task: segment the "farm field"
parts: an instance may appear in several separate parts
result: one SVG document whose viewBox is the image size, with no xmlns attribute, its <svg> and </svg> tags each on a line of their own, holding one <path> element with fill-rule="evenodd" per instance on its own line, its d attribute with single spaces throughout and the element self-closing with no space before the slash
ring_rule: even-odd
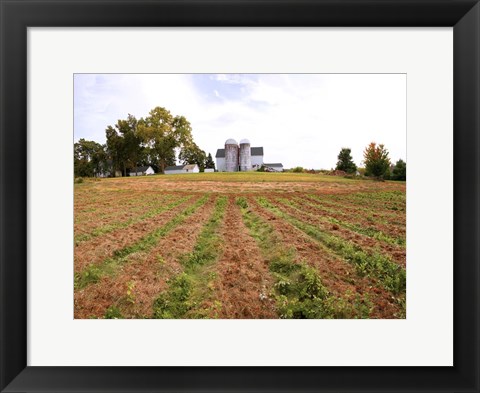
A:
<svg viewBox="0 0 480 393">
<path fill-rule="evenodd" d="M 252 172 L 167 175 L 89 180 L 74 185 L 74 318 L 239 318 L 406 318 L 406 182 L 378 182 L 309 174 Z"/>
</svg>

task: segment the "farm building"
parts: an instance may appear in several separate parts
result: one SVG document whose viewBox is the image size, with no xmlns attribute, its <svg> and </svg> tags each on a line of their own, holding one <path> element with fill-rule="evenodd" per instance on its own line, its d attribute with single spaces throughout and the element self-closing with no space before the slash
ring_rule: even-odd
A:
<svg viewBox="0 0 480 393">
<path fill-rule="evenodd" d="M 263 165 L 265 169 L 265 171 L 270 172 L 282 172 L 283 170 L 283 165 L 280 163 L 264 163 Z"/>
<path fill-rule="evenodd" d="M 136 176 L 151 175 L 156 174 L 151 166 L 140 166 L 142 167 L 137 167 L 130 170 L 130 176 Z"/>
<path fill-rule="evenodd" d="M 199 168 L 197 164 L 187 164 L 189 165 L 171 166 L 166 167 L 164 173 L 167 174 L 177 174 L 194 173 L 198 173 L 200 172 Z"/>
<path fill-rule="evenodd" d="M 250 147 L 250 141 L 246 139 L 241 140 L 239 146 L 234 139 L 228 139 L 225 143 L 225 149 L 218 149 L 216 155 L 216 167 L 219 172 L 226 172 L 249 171 L 259 169 L 263 164 L 263 158 L 264 154 L 263 147 Z"/>
</svg>

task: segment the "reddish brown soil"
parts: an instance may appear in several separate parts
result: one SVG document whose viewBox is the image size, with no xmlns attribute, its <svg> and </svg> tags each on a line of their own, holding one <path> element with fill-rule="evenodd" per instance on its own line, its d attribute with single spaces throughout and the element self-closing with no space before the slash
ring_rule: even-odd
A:
<svg viewBox="0 0 480 393">
<path fill-rule="evenodd" d="M 271 212 L 259 206 L 253 198 L 250 198 L 249 203 L 251 210 L 270 223 L 283 240 L 286 246 L 290 246 L 295 248 L 297 255 L 297 262 L 303 261 L 317 268 L 324 284 L 330 292 L 341 297 L 348 293 L 363 295 L 367 294 L 374 303 L 374 307 L 369 318 L 395 318 L 395 316 L 400 310 L 398 306 L 393 300 L 391 294 L 382 288 L 376 283 L 369 279 L 358 276 L 353 266 L 333 255 L 324 248 L 301 231 L 286 221 L 280 219 Z"/>
<path fill-rule="evenodd" d="M 303 222 L 314 226 L 324 231 L 360 246 L 363 250 L 372 252 L 380 250 L 384 255 L 388 256 L 391 260 L 404 267 L 406 263 L 406 252 L 405 248 L 388 244 L 367 236 L 336 225 L 327 223 L 316 217 L 300 211 L 276 199 L 271 198 L 270 202 L 277 206 L 280 210 L 297 219 Z M 308 212 L 309 207 L 305 205 L 305 211 Z"/>
<path fill-rule="evenodd" d="M 217 299 L 222 305 L 212 310 L 212 317 L 229 318 L 278 318 L 274 302 L 269 296 L 272 291 L 273 278 L 255 240 L 250 236 L 233 198 L 240 195 L 247 197 L 252 210 L 270 223 L 287 246 L 291 246 L 297 251 L 297 262 L 304 261 L 317 268 L 324 284 L 334 296 L 345 297 L 349 294 L 368 295 L 373 305 L 370 318 L 398 318 L 402 311 L 391 295 L 374 280 L 358 276 L 354 267 L 293 226 L 254 202 L 255 196 L 263 196 L 304 222 L 317 226 L 324 225 L 318 217 L 326 216 L 357 225 L 372 226 L 366 216 L 377 218 L 372 227 L 392 237 L 405 235 L 405 211 L 384 210 L 381 200 L 375 200 L 375 209 L 365 203 L 352 200 L 351 193 L 393 190 L 405 191 L 405 185 L 391 183 L 363 182 L 330 183 L 324 182 L 254 182 L 167 181 L 160 177 L 156 179 L 143 179 L 97 182 L 75 189 L 75 222 L 76 234 L 91 232 L 94 228 L 125 221 L 138 216 L 152 208 L 145 201 L 161 201 L 163 197 L 180 198 L 189 194 L 191 198 L 178 206 L 157 216 L 88 240 L 75 247 L 75 272 L 80 272 L 91 263 L 99 263 L 113 255 L 114 251 L 133 244 L 172 218 L 207 192 L 215 196 L 228 195 L 229 202 L 221 232 L 224 242 L 218 263 L 210 265 L 200 274 L 216 273 L 211 294 L 204 302 L 202 310 L 209 310 Z M 152 317 L 152 302 L 168 285 L 165 280 L 183 271 L 178 257 L 192 250 L 200 232 L 213 210 L 214 196 L 207 203 L 166 236 L 149 252 L 131 254 L 128 259 L 113 276 L 102 278 L 100 282 L 75 292 L 75 318 L 103 317 L 108 307 L 115 306 L 128 318 Z M 406 249 L 390 245 L 343 228 L 332 226 L 324 229 L 359 245 L 367 251 L 378 247 L 404 267 Z M 308 197 L 309 193 L 325 198 L 329 209 L 338 209 L 337 215 L 322 211 L 307 205 L 306 201 L 321 204 L 322 202 Z M 293 198 L 300 212 L 275 200 L 279 198 Z M 129 282 L 132 286 L 131 300 L 126 295 Z M 342 195 L 339 200 L 334 195 Z"/>
<path fill-rule="evenodd" d="M 80 272 L 87 266 L 91 264 L 98 264 L 107 258 L 112 256 L 115 250 L 119 250 L 129 245 L 133 244 L 144 236 L 151 232 L 156 228 L 163 225 L 175 216 L 187 206 L 193 203 L 193 199 L 188 199 L 172 209 L 165 211 L 156 216 L 122 229 L 117 230 L 92 239 L 87 242 L 79 244 L 75 249 L 75 272 Z M 200 199 L 200 194 L 194 199 Z"/>
<path fill-rule="evenodd" d="M 225 319 L 229 318 L 240 319 L 251 319 L 278 318 L 274 306 L 274 301 L 269 296 L 272 285 L 272 279 L 268 270 L 268 264 L 262 257 L 255 240 L 249 236 L 247 228 L 244 226 L 240 211 L 234 201 L 234 197 L 230 197 L 226 213 L 225 224 L 223 229 L 224 247 L 223 254 L 217 265 L 218 279 L 215 284 L 216 298 L 221 302 L 222 306 L 219 317 Z"/>
<path fill-rule="evenodd" d="M 114 306 L 118 308 L 124 318 L 143 318 L 152 316 L 152 306 L 155 299 L 167 286 L 166 279 L 181 272 L 182 268 L 179 262 L 179 256 L 192 251 L 199 234 L 212 213 L 215 199 L 210 197 L 209 201 L 158 242 L 157 246 L 147 253 L 140 253 L 132 255 L 119 273 L 112 277 L 103 277 L 99 283 L 91 285 L 75 293 L 75 318 L 88 318 L 93 317 L 102 318 L 109 306 Z M 131 302 L 126 297 L 128 284 L 132 285 Z"/>
<path fill-rule="evenodd" d="M 116 209 L 107 214 L 100 214 L 97 212 L 93 212 L 83 216 L 81 222 L 76 222 L 74 226 L 75 230 L 75 236 L 78 236 L 82 234 L 90 234 L 94 231 L 108 225 L 118 225 L 126 222 L 129 220 L 138 218 L 150 211 L 155 210 L 159 206 L 171 203 L 175 197 L 159 196 L 153 200 L 145 201 L 137 201 L 137 200 L 125 202 L 120 209 L 117 205 Z"/>
<path fill-rule="evenodd" d="M 330 212 L 326 212 L 324 213 L 341 220 L 348 216 L 354 220 L 359 220 L 359 222 L 368 222 L 365 216 L 372 216 L 375 220 L 375 224 L 380 223 L 385 224 L 387 228 L 393 228 L 390 230 L 397 231 L 405 229 L 405 224 L 406 216 L 404 211 L 400 211 L 396 212 L 383 209 L 369 209 L 344 201 L 334 201 L 324 200 L 320 201 L 314 198 L 310 194 L 306 194 L 301 197 L 305 204 L 309 203 L 318 206 L 318 209 L 338 210 L 337 214 Z"/>
</svg>

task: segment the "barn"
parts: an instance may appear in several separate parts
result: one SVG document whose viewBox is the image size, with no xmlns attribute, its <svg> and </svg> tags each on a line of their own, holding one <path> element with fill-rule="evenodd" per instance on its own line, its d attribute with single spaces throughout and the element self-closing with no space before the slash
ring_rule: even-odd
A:
<svg viewBox="0 0 480 393">
<path fill-rule="evenodd" d="M 236 141 L 232 139 L 228 139 L 225 144 L 225 149 L 217 149 L 216 156 L 216 167 L 219 172 L 232 171 L 247 171 L 259 169 L 263 164 L 264 151 L 262 147 L 250 147 L 250 143 L 248 140 L 244 139 L 240 141 L 240 148 L 238 148 Z M 226 151 L 234 157 L 230 157 L 229 158 L 229 163 L 234 163 L 227 168 L 226 159 Z M 237 150 L 237 157 L 235 157 L 235 150 Z M 235 158 L 238 163 L 234 162 Z"/>
<path fill-rule="evenodd" d="M 281 172 L 283 171 L 283 165 L 279 163 L 273 164 L 264 164 L 264 147 L 251 147 L 250 141 L 247 139 L 242 139 L 238 145 L 235 140 L 230 138 L 225 143 L 225 149 L 217 149 L 216 156 L 216 167 L 219 172 L 253 171 L 259 169 L 263 166 L 269 165 L 270 171 Z"/>
<path fill-rule="evenodd" d="M 137 167 L 130 170 L 130 176 L 136 176 L 151 175 L 156 174 L 151 166 L 140 166 L 142 167 Z"/>
<path fill-rule="evenodd" d="M 265 169 L 265 171 L 270 172 L 283 172 L 283 165 L 280 163 L 264 163 L 263 165 Z"/>
<path fill-rule="evenodd" d="M 197 164 L 186 164 L 188 165 L 170 166 L 166 167 L 164 171 L 165 174 L 179 174 L 194 173 L 198 173 L 200 172 L 199 168 Z"/>
</svg>

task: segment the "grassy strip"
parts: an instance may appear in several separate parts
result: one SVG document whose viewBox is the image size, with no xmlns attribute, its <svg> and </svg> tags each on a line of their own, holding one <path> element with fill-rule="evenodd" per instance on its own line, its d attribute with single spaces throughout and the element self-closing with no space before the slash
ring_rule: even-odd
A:
<svg viewBox="0 0 480 393">
<path fill-rule="evenodd" d="M 305 211 L 301 209 L 298 205 L 298 203 L 292 202 L 292 200 L 285 198 L 278 198 L 281 202 L 304 214 L 311 216 L 323 222 L 334 224 L 360 234 L 370 237 L 388 244 L 399 246 L 405 246 L 405 238 L 394 238 L 377 229 L 369 227 L 357 225 L 356 224 L 339 220 L 333 217 L 320 217 L 314 214 Z M 313 207 L 321 211 L 327 211 L 319 206 L 315 206 Z M 305 203 L 310 206 L 314 204 Z"/>
<path fill-rule="evenodd" d="M 222 305 L 217 302 L 213 301 L 213 308 L 203 309 L 198 309 L 198 307 L 209 294 L 209 290 L 213 289 L 212 282 L 215 278 L 215 273 L 207 274 L 203 269 L 216 261 L 220 253 L 222 240 L 219 232 L 219 228 L 225 214 L 227 203 L 227 198 L 224 196 L 217 198 L 215 208 L 209 221 L 204 225 L 192 252 L 184 255 L 180 261 L 184 267 L 184 271 L 172 279 L 167 290 L 159 295 L 155 300 L 153 307 L 153 317 L 159 319 L 202 318 L 208 317 L 210 313 Z"/>
<path fill-rule="evenodd" d="M 284 212 L 264 198 L 260 196 L 257 200 L 259 204 L 293 225 L 311 237 L 318 241 L 355 266 L 356 270 L 360 275 L 373 277 L 379 281 L 386 289 L 397 295 L 405 292 L 406 288 L 406 270 L 393 262 L 388 258 L 376 252 L 367 253 L 357 246 L 349 242 L 320 230 L 316 227 L 305 223 L 295 218 Z"/>
<path fill-rule="evenodd" d="M 243 220 L 253 238 L 257 241 L 264 258 L 268 261 L 270 270 L 275 280 L 274 291 L 278 311 L 281 318 L 313 318 L 317 319 L 336 318 L 368 318 L 371 308 L 371 304 L 367 298 L 362 299 L 349 293 L 343 298 L 334 297 L 323 284 L 318 271 L 304 262 L 295 263 L 296 252 L 294 248 L 285 246 L 270 224 L 248 209 L 248 202 L 241 196 L 237 202 L 241 209 Z"/>
<path fill-rule="evenodd" d="M 115 230 L 126 228 L 129 226 L 155 216 L 173 208 L 177 206 L 186 200 L 191 197 L 183 197 L 172 202 L 167 205 L 163 205 L 159 207 L 153 209 L 139 216 L 131 218 L 125 221 L 120 221 L 98 227 L 92 230 L 92 232 L 78 235 L 74 238 L 76 247 L 80 243 L 91 239 L 114 231 Z M 166 200 L 161 200 L 160 203 Z"/>
<path fill-rule="evenodd" d="M 102 263 L 88 266 L 81 272 L 76 274 L 74 283 L 75 289 L 81 289 L 92 283 L 98 282 L 102 276 L 115 274 L 118 268 L 118 266 L 126 262 L 130 254 L 137 252 L 144 252 L 149 250 L 157 244 L 158 240 L 166 235 L 200 207 L 206 203 L 210 195 L 206 194 L 193 204 L 189 206 L 164 225 L 150 233 L 134 244 L 115 251 L 112 257 L 106 259 Z"/>
</svg>

